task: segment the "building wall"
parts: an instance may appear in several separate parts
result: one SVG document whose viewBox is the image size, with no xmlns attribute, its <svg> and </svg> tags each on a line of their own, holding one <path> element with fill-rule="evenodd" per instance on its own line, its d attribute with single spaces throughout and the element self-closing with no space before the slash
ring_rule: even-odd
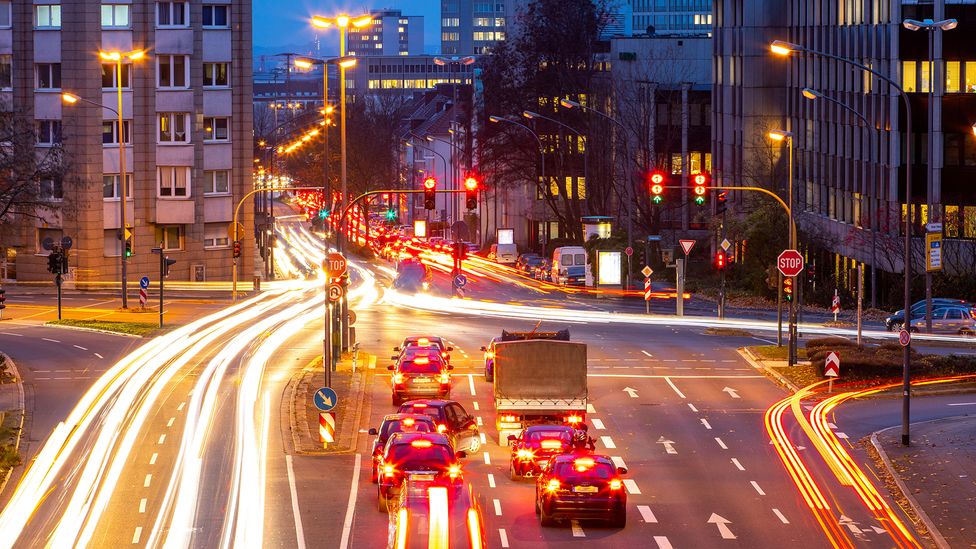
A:
<svg viewBox="0 0 976 549">
<path fill-rule="evenodd" d="M 424 31 L 424 16 L 404 16 L 400 10 L 386 10 L 377 13 L 370 25 L 360 28 L 350 27 L 348 34 L 348 48 L 351 55 L 362 56 L 382 55 L 386 56 L 399 55 L 419 55 L 424 53 L 423 35 Z"/>
<path fill-rule="evenodd" d="M 355 68 L 347 72 L 347 77 L 352 83 L 347 92 L 353 95 L 374 94 L 397 94 L 408 95 L 421 91 L 433 89 L 437 84 L 450 83 L 472 84 L 473 65 L 464 66 L 457 63 L 438 65 L 434 62 L 434 56 L 418 55 L 416 56 L 374 56 L 361 59 Z"/>
<path fill-rule="evenodd" d="M 494 43 L 514 34 L 517 14 L 522 7 L 527 4 L 527 0 L 441 0 L 441 52 L 445 55 L 474 55 L 486 53 Z"/>
<path fill-rule="evenodd" d="M 722 0 L 671 0 L 664 2 L 660 0 L 628 0 L 632 13 L 632 27 L 635 34 L 651 34 L 648 29 L 652 26 L 655 33 L 673 35 L 706 33 L 711 30 L 713 19 L 712 13 L 713 1 L 718 2 Z"/>
</svg>

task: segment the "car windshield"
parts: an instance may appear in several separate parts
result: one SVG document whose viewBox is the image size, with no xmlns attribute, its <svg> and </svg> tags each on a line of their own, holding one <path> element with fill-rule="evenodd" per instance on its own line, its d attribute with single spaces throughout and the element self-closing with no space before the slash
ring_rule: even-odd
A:
<svg viewBox="0 0 976 549">
<path fill-rule="evenodd" d="M 569 432 L 564 430 L 534 430 L 526 432 L 526 441 L 534 443 L 543 441 L 544 440 L 557 440 L 566 443 L 571 442 L 571 437 Z"/>
<path fill-rule="evenodd" d="M 556 464 L 555 475 L 559 480 L 570 483 L 576 483 L 595 480 L 609 480 L 614 476 L 615 470 L 611 465 L 604 463 L 596 463 L 590 466 L 579 465 L 571 461 L 565 461 Z"/>
<path fill-rule="evenodd" d="M 407 373 L 439 373 L 441 369 L 440 361 L 427 359 L 425 360 L 419 359 L 401 362 L 398 368 L 400 372 Z"/>
<path fill-rule="evenodd" d="M 452 461 L 452 454 L 448 448 L 441 444 L 434 444 L 424 447 L 419 447 L 412 444 L 398 444 L 392 448 L 389 461 L 398 469 L 402 471 L 441 470 L 448 468 Z"/>
<path fill-rule="evenodd" d="M 418 420 L 411 418 L 412 420 L 409 425 L 404 425 L 402 420 L 389 420 L 383 424 L 379 437 L 381 441 L 386 441 L 393 433 L 400 432 L 432 432 L 431 423 L 423 420 Z"/>
</svg>

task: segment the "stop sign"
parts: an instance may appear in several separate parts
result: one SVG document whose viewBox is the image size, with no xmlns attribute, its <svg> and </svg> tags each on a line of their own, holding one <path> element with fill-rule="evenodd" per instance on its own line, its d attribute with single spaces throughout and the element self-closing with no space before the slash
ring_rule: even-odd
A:
<svg viewBox="0 0 976 549">
<path fill-rule="evenodd" d="M 798 275 L 804 269 L 804 262 L 802 256 L 797 250 L 787 249 L 782 252 L 778 257 L 777 262 L 777 267 L 780 273 L 785 277 L 793 277 Z"/>
<path fill-rule="evenodd" d="M 347 266 L 345 257 L 340 253 L 333 253 L 328 253 L 326 264 L 327 271 L 330 277 L 340 277 L 345 273 Z"/>
</svg>

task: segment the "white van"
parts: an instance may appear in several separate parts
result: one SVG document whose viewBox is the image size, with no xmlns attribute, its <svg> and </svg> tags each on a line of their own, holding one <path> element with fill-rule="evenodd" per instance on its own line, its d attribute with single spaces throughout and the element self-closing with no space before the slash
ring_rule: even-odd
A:
<svg viewBox="0 0 976 549">
<path fill-rule="evenodd" d="M 565 246 L 554 249 L 551 262 L 551 281 L 558 284 L 569 285 L 585 285 L 586 279 L 587 251 L 581 246 Z"/>
<path fill-rule="evenodd" d="M 500 264 L 515 264 L 518 257 L 518 252 L 516 244 L 492 244 L 489 251 L 488 258 L 490 260 Z"/>
</svg>

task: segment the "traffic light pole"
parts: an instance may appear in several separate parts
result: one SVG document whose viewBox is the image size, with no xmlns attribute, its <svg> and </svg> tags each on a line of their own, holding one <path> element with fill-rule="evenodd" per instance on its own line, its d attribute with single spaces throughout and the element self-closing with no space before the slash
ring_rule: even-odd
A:
<svg viewBox="0 0 976 549">
<path fill-rule="evenodd" d="M 159 327 L 163 328 L 164 302 L 164 289 L 165 267 L 165 256 L 160 250 L 159 257 L 160 255 L 159 278 Z"/>
</svg>

